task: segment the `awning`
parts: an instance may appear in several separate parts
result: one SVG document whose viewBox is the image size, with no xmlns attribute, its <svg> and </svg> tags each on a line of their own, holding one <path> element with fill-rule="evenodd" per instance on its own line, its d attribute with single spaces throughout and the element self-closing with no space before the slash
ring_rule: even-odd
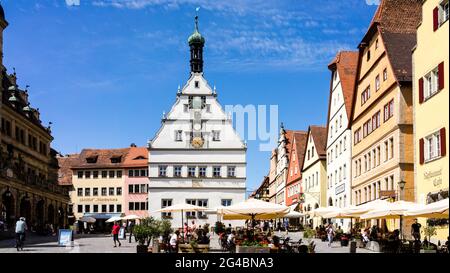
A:
<svg viewBox="0 0 450 273">
<path fill-rule="evenodd" d="M 82 216 L 91 217 L 92 217 L 98 220 L 105 220 L 109 219 L 113 217 L 121 217 L 122 214 L 120 213 L 86 213 Z"/>
<path fill-rule="evenodd" d="M 295 203 L 295 204 L 289 206 L 291 212 L 294 211 L 296 211 L 296 209 L 299 205 L 299 203 Z"/>
</svg>

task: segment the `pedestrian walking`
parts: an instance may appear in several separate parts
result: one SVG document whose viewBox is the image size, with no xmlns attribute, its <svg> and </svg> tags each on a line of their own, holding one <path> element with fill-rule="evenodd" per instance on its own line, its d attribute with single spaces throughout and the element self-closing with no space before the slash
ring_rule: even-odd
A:
<svg viewBox="0 0 450 273">
<path fill-rule="evenodd" d="M 131 243 L 131 239 L 133 234 L 134 226 L 134 224 L 135 226 L 134 221 L 130 221 L 129 224 L 129 243 Z M 136 241 L 136 238 L 135 239 Z"/>
<path fill-rule="evenodd" d="M 289 221 L 286 217 L 284 220 L 284 224 L 286 235 L 288 235 Z"/>
<path fill-rule="evenodd" d="M 328 245 L 330 248 L 333 241 L 334 237 L 334 232 L 333 227 L 330 223 L 327 228 L 328 242 L 329 240 Z"/>
<path fill-rule="evenodd" d="M 117 221 L 116 221 L 113 226 L 112 231 L 113 238 L 114 242 L 114 247 L 118 247 L 117 246 L 116 242 L 118 242 L 120 248 L 121 244 L 119 238 L 119 232 L 121 227 L 120 226 Z"/>
<path fill-rule="evenodd" d="M 23 217 L 19 217 L 21 218 L 16 222 L 15 234 L 16 232 L 16 245 L 17 251 L 22 250 L 23 250 L 23 246 L 25 238 L 25 233 L 27 229 L 26 223 L 25 220 L 27 220 Z"/>
</svg>

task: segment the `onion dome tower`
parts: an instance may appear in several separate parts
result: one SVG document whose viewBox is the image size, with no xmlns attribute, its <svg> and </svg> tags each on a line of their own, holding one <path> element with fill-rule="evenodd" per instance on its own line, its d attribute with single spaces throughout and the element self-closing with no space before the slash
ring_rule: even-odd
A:
<svg viewBox="0 0 450 273">
<path fill-rule="evenodd" d="M 193 34 L 189 37 L 188 41 L 190 49 L 191 56 L 190 63 L 191 69 L 191 73 L 202 73 L 203 71 L 203 48 L 205 43 L 205 39 L 200 33 L 198 29 L 198 16 L 196 16 L 195 19 L 195 29 Z"/>
</svg>

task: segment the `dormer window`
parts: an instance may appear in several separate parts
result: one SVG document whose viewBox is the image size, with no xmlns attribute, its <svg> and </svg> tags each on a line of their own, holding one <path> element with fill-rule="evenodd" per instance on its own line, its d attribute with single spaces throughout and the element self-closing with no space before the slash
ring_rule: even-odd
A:
<svg viewBox="0 0 450 273">
<path fill-rule="evenodd" d="M 199 88 L 199 81 L 195 81 L 195 88 Z"/>
<path fill-rule="evenodd" d="M 98 156 L 94 156 L 86 158 L 86 162 L 90 164 L 95 164 L 97 162 Z"/>
<path fill-rule="evenodd" d="M 112 157 L 111 159 L 111 163 L 115 163 L 113 164 L 117 163 L 120 163 L 121 161 L 122 156 L 115 156 L 117 157 Z"/>
</svg>

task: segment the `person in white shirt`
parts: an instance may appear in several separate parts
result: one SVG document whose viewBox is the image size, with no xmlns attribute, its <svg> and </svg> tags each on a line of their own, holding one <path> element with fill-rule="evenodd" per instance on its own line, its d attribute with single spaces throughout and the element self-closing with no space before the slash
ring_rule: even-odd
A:
<svg viewBox="0 0 450 273">
<path fill-rule="evenodd" d="M 178 230 L 173 234 L 172 235 L 170 239 L 170 249 L 172 253 L 174 253 L 178 252 L 178 242 L 179 236 L 179 232 Z"/>
<path fill-rule="evenodd" d="M 236 232 L 233 230 L 228 236 L 227 241 L 230 251 L 230 252 L 234 253 L 235 251 L 235 238 Z"/>
</svg>

